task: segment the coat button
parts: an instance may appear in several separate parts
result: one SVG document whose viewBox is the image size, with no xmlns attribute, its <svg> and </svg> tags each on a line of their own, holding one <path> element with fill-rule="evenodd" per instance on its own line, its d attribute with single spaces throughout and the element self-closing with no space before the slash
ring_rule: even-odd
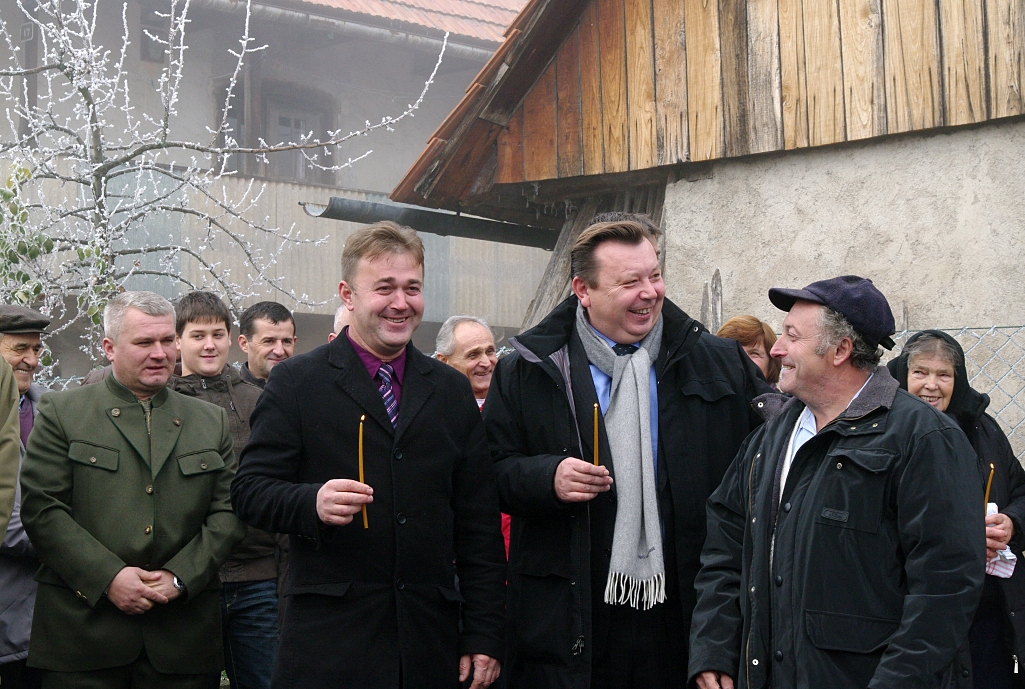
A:
<svg viewBox="0 0 1025 689">
<path fill-rule="evenodd" d="M 753 666 L 757 666 L 759 664 L 759 660 L 756 658 L 751 660 L 751 662 Z"/>
<path fill-rule="evenodd" d="M 145 489 L 145 492 L 148 494 L 152 494 L 153 492 L 153 487 L 152 485 L 148 485 Z"/>
<path fill-rule="evenodd" d="M 753 585 L 750 589 L 750 593 L 753 594 L 755 594 L 756 589 Z"/>
<path fill-rule="evenodd" d="M 872 428 L 874 428 L 878 427 L 878 423 L 873 423 L 872 426 Z"/>
<path fill-rule="evenodd" d="M 76 591 L 76 595 L 79 599 L 84 600 L 86 600 L 86 596 L 80 591 Z"/>
<path fill-rule="evenodd" d="M 753 524 L 757 523 L 756 522 L 756 517 L 752 517 L 751 522 Z"/>
<path fill-rule="evenodd" d="M 144 528 L 144 533 L 148 535 L 149 534 L 152 532 L 152 526 L 149 526 L 149 525 Z"/>
<path fill-rule="evenodd" d="M 110 413 L 114 417 L 119 417 L 122 411 L 118 408 L 113 408 Z"/>
<path fill-rule="evenodd" d="M 180 418 L 174 418 L 172 423 L 176 426 L 180 427 L 182 424 L 182 422 Z"/>
<path fill-rule="evenodd" d="M 759 408 L 763 408 L 764 407 L 764 403 L 762 402 L 758 402 L 757 405 Z"/>
<path fill-rule="evenodd" d="M 775 660 L 778 662 L 783 660 L 783 653 L 780 651 L 776 651 L 774 655 Z"/>
<path fill-rule="evenodd" d="M 209 466 L 205 463 L 201 463 L 200 465 L 200 469 L 202 470 L 206 470 L 208 467 Z"/>
<path fill-rule="evenodd" d="M 856 430 L 857 428 L 857 426 L 851 426 L 851 430 Z"/>
<path fill-rule="evenodd" d="M 406 516 L 402 513 L 401 512 L 396 515 L 396 521 L 401 525 L 406 523 Z"/>
<path fill-rule="evenodd" d="M 774 580 L 777 587 L 778 587 L 782 586 L 783 582 L 783 580 L 781 576 L 777 575 Z"/>
<path fill-rule="evenodd" d="M 94 464 L 97 462 L 97 458 L 93 456 L 89 458 L 89 462 L 93 464 Z"/>
<path fill-rule="evenodd" d="M 968 669 L 964 669 L 961 674 L 962 674 L 962 677 L 967 678 L 970 676 L 970 673 Z"/>
<path fill-rule="evenodd" d="M 784 512 L 788 512 L 792 510 L 792 506 L 790 502 L 784 504 L 783 508 Z"/>
<path fill-rule="evenodd" d="M 393 453 L 393 458 L 396 460 L 400 460 L 403 458 L 403 454 L 400 449 L 396 449 Z"/>
<path fill-rule="evenodd" d="M 836 467 L 838 470 L 842 469 L 843 466 L 841 462 L 836 463 Z"/>
<path fill-rule="evenodd" d="M 399 590 L 404 590 L 405 586 L 404 582 L 401 578 L 396 580 L 396 588 Z"/>
</svg>

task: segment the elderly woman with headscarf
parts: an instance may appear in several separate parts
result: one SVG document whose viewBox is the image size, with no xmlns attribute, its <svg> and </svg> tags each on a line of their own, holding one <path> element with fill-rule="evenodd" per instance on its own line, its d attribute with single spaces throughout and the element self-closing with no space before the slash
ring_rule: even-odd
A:
<svg viewBox="0 0 1025 689">
<path fill-rule="evenodd" d="M 984 478 L 989 476 L 991 463 L 995 469 L 988 501 L 997 504 L 999 513 L 986 517 L 987 556 L 990 561 L 1008 544 L 1019 559 L 1010 579 L 986 575 L 983 596 L 968 635 L 972 661 L 975 688 L 1000 689 L 1025 686 L 1025 670 L 1018 672 L 1019 659 L 1025 664 L 1025 566 L 1022 560 L 1023 528 L 1025 524 L 1025 472 L 1015 456 L 1006 437 L 993 417 L 985 412 L 991 400 L 988 395 L 976 391 L 969 385 L 962 348 L 953 337 L 940 331 L 926 330 L 908 340 L 900 356 L 888 363 L 889 370 L 903 388 L 952 418 L 962 428 L 979 458 Z"/>
</svg>

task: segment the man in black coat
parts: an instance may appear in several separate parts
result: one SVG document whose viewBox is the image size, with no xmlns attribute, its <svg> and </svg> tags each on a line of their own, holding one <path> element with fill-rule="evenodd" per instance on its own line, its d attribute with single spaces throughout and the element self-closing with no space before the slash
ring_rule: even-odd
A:
<svg viewBox="0 0 1025 689">
<path fill-rule="evenodd" d="M 233 508 L 244 521 L 263 530 L 290 534 L 287 600 L 273 682 L 275 688 L 351 687 L 386 688 L 454 687 L 473 672 L 473 689 L 487 687 L 500 673 L 505 568 L 498 504 L 483 425 L 468 381 L 459 372 L 418 352 L 409 341 L 423 314 L 423 246 L 414 231 L 389 223 L 380 223 L 354 232 L 346 241 L 339 294 L 351 314 L 351 326 L 329 344 L 275 366 L 251 418 L 252 433 L 232 489 Z"/>
<path fill-rule="evenodd" d="M 967 651 L 958 658 L 981 592 L 985 559 L 984 498 L 977 458 L 961 429 L 948 417 L 901 390 L 880 362 L 880 346 L 893 347 L 894 319 L 884 296 L 866 278 L 844 276 L 814 283 L 802 290 L 774 289 L 768 293 L 774 306 L 789 312 L 771 355 L 781 360 L 780 389 L 793 397 L 770 394 L 756 400 L 768 420 L 748 438 L 708 505 L 708 537 L 702 553 L 702 569 L 695 583 L 699 595 L 691 630 L 690 673 L 700 689 L 755 689 L 793 687 L 841 689 L 918 689 L 972 686 Z"/>
<path fill-rule="evenodd" d="M 757 419 L 750 406 L 751 398 L 769 389 L 737 342 L 718 339 L 666 299 L 654 243 L 658 228 L 617 214 L 584 230 L 572 251 L 574 293 L 536 327 L 510 341 L 517 352 L 499 361 L 483 411 L 497 471 L 501 507 L 512 516 L 509 579 L 510 654 L 506 664 L 510 687 L 678 687 L 686 681 L 686 641 L 701 546 L 705 536 L 704 504 Z M 594 430 L 597 406 L 599 438 L 596 463 Z"/>
</svg>

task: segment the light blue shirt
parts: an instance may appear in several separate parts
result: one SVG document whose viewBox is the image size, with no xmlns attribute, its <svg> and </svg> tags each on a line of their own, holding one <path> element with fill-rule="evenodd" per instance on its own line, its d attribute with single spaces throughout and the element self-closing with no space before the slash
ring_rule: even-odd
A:
<svg viewBox="0 0 1025 689">
<path fill-rule="evenodd" d="M 656 478 L 658 474 L 658 409 L 657 380 L 653 361 L 649 374 L 649 409 L 652 447 L 652 453 Z M 609 404 L 612 378 L 595 365 L 589 363 L 589 366 L 602 415 L 606 414 Z M 591 326 L 594 333 L 612 348 L 617 343 L 603 335 Z"/>
</svg>

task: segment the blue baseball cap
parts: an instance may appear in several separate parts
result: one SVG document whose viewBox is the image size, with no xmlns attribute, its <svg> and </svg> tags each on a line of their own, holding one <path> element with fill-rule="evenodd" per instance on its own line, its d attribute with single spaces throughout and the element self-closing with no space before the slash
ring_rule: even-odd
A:
<svg viewBox="0 0 1025 689">
<path fill-rule="evenodd" d="M 873 284 L 871 280 L 853 275 L 847 275 L 815 282 L 802 289 L 771 288 L 768 294 L 771 304 L 784 311 L 789 311 L 797 300 L 801 300 L 821 304 L 841 314 L 866 341 L 870 346 L 881 346 L 889 350 L 896 346 L 890 336 L 896 332 L 893 314 L 885 297 Z"/>
</svg>

